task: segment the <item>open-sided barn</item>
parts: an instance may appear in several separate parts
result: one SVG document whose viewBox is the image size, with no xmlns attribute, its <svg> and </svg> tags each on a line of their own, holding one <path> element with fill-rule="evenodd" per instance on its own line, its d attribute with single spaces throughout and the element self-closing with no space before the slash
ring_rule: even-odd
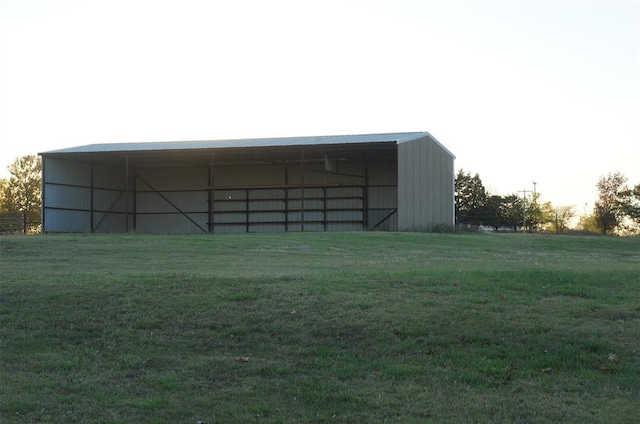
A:
<svg viewBox="0 0 640 424">
<path fill-rule="evenodd" d="M 96 144 L 39 153 L 42 157 L 43 206 L 42 221 L 44 232 L 65 232 L 216 233 L 302 231 L 344 231 L 377 230 L 402 231 L 427 230 L 437 226 L 453 227 L 454 223 L 454 155 L 427 132 L 411 133 L 203 141 Z"/>
</svg>

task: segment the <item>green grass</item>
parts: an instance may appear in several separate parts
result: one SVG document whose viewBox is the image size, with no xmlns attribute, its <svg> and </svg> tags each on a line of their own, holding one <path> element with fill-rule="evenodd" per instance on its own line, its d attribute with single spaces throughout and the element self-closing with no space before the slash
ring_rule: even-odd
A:
<svg viewBox="0 0 640 424">
<path fill-rule="evenodd" d="M 376 233 L 328 234 L 291 233 L 287 234 L 208 236 L 77 235 L 13 236 L 0 238 L 0 340 L 0 423 L 147 422 L 192 423 L 201 420 L 211 423 L 422 423 L 427 422 L 562 423 L 640 422 L 640 238 L 573 237 L 524 235 Z"/>
</svg>

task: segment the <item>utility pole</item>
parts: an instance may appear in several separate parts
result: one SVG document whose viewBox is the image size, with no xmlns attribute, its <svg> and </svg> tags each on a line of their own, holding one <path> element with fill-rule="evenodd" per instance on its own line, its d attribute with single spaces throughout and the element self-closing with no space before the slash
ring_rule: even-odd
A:
<svg viewBox="0 0 640 424">
<path fill-rule="evenodd" d="M 531 193 L 531 191 L 524 189 L 517 192 L 519 193 L 523 193 L 523 231 L 526 231 L 526 212 L 527 204 L 526 200 L 527 193 Z"/>
</svg>

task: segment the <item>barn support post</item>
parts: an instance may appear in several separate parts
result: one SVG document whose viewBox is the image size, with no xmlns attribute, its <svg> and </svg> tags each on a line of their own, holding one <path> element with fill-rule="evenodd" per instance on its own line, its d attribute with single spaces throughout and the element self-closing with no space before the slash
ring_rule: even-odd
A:
<svg viewBox="0 0 640 424">
<path fill-rule="evenodd" d="M 368 204 L 369 198 L 368 194 L 369 188 L 369 171 L 368 162 L 365 158 L 364 165 L 364 176 L 363 201 L 363 224 L 364 230 L 368 230 L 369 221 L 368 216 L 368 211 L 369 209 Z"/>
<path fill-rule="evenodd" d="M 208 233 L 214 232 L 214 162 L 214 155 L 212 151 L 211 156 L 211 162 L 208 171 L 208 226 Z"/>
<path fill-rule="evenodd" d="M 129 204 L 130 201 L 129 196 L 129 156 L 125 154 L 125 229 L 128 234 L 130 230 L 129 225 L 129 217 L 130 213 Z"/>
<path fill-rule="evenodd" d="M 90 163 L 90 232 L 94 234 L 94 164 L 92 160 Z"/>
<path fill-rule="evenodd" d="M 42 175 L 41 182 L 41 232 L 46 234 L 45 218 L 46 214 L 45 213 L 45 208 L 46 202 L 45 195 L 46 191 L 45 188 L 45 182 L 46 176 L 45 167 L 47 160 L 43 155 L 41 162 L 41 177 Z"/>
<path fill-rule="evenodd" d="M 322 220 L 323 227 L 323 231 L 326 232 L 327 230 L 327 191 L 326 187 L 322 187 L 322 201 L 323 207 L 322 212 L 323 222 Z"/>
<path fill-rule="evenodd" d="M 247 188 L 245 191 L 245 232 L 248 233 L 250 232 L 250 198 L 249 200 L 250 193 L 250 189 Z"/>
<path fill-rule="evenodd" d="M 134 168 L 133 172 L 132 185 L 132 209 L 133 207 L 132 216 L 133 233 L 137 231 L 137 169 Z"/>
<path fill-rule="evenodd" d="M 288 184 L 289 186 L 288 169 L 288 161 L 285 161 L 284 166 L 284 186 L 285 184 L 284 193 L 284 200 L 285 212 L 284 210 L 285 216 L 285 232 L 289 232 L 289 189 Z"/>
<path fill-rule="evenodd" d="M 305 224 L 304 213 L 305 206 L 304 203 L 304 149 L 301 149 L 301 204 L 301 231 L 304 232 L 304 222 Z"/>
</svg>

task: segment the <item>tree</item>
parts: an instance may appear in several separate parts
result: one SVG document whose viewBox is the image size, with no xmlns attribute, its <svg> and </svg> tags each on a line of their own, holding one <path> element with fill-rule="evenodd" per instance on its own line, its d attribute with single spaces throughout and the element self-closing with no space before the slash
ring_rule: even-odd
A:
<svg viewBox="0 0 640 424">
<path fill-rule="evenodd" d="M 542 230 L 547 231 L 551 230 L 555 231 L 556 210 L 551 202 L 548 201 L 543 203 L 539 206 L 540 210 L 540 219 L 538 223 L 537 230 Z"/>
<path fill-rule="evenodd" d="M 5 193 L 8 187 L 9 183 L 7 179 L 6 178 L 2 178 L 1 180 L 0 178 L 0 212 L 7 212 L 8 210 L 5 206 L 5 200 L 4 202 L 5 197 Z"/>
<path fill-rule="evenodd" d="M 481 209 L 485 204 L 487 197 L 487 193 L 477 172 L 474 177 L 460 169 L 455 178 L 455 203 L 456 223 L 466 225 L 478 226 L 482 224 L 482 216 Z"/>
<path fill-rule="evenodd" d="M 523 219 L 525 226 L 525 230 L 530 233 L 538 230 L 541 224 L 543 224 L 545 220 L 543 213 L 542 208 L 539 202 L 540 194 L 538 193 L 533 193 L 530 200 L 527 199 L 525 209 L 526 220 Z"/>
<path fill-rule="evenodd" d="M 522 226 L 523 220 L 523 201 L 517 195 L 513 194 L 508 196 L 491 195 L 487 197 L 485 204 L 480 210 L 482 217 L 482 224 L 490 227 L 497 231 L 501 228 L 511 228 L 515 231 Z"/>
<path fill-rule="evenodd" d="M 523 221 L 523 201 L 519 198 L 517 194 L 511 194 L 503 197 L 500 207 L 500 213 L 504 227 L 513 228 L 515 232 L 521 225 Z"/>
<path fill-rule="evenodd" d="M 503 198 L 497 194 L 488 196 L 484 205 L 480 208 L 482 219 L 482 224 L 493 228 L 497 232 L 502 225 L 503 227 L 503 219 L 501 215 L 501 207 Z"/>
<path fill-rule="evenodd" d="M 618 229 L 621 224 L 625 214 L 625 197 L 624 193 L 628 191 L 626 185 L 627 177 L 618 172 L 610 173 L 605 177 L 600 177 L 596 185 L 598 192 L 598 199 L 595 203 L 594 209 L 594 213 L 599 231 L 604 234 L 609 234 Z"/>
<path fill-rule="evenodd" d="M 10 175 L 9 179 L 0 184 L 2 191 L 0 195 L 0 208 L 4 211 L 13 211 L 26 213 L 27 217 L 27 222 L 40 222 L 41 206 L 41 160 L 38 156 L 32 155 L 28 155 L 16 159 L 8 168 Z"/>
<path fill-rule="evenodd" d="M 575 216 L 575 209 L 571 206 L 561 206 L 553 209 L 553 219 L 551 222 L 551 227 L 553 231 L 558 234 L 562 233 L 567 231 L 569 223 Z"/>
<path fill-rule="evenodd" d="M 640 224 L 640 183 L 633 188 L 622 192 L 623 199 L 621 203 L 625 215 L 627 216 L 637 224 Z"/>
<path fill-rule="evenodd" d="M 582 231 L 590 233 L 597 233 L 600 231 L 598 227 L 597 217 L 594 210 L 594 212 L 588 215 L 581 215 L 577 224 L 576 228 Z"/>
</svg>

